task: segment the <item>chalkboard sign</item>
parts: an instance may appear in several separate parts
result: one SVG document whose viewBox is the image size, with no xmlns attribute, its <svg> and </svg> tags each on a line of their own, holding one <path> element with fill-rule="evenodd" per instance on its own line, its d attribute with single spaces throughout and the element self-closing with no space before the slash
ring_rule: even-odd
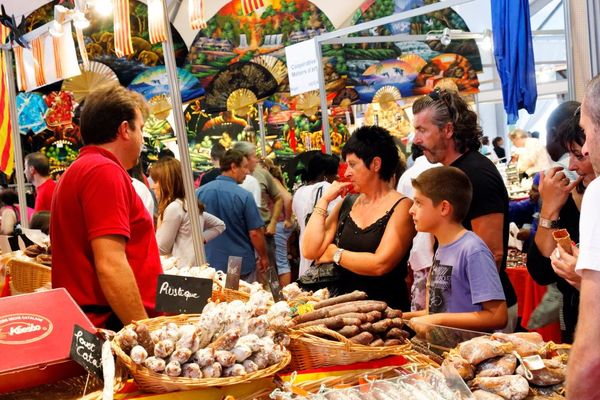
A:
<svg viewBox="0 0 600 400">
<path fill-rule="evenodd" d="M 78 325 L 74 325 L 73 336 L 70 349 L 70 357 L 88 371 L 96 375 L 101 378 L 103 377 L 102 368 L 102 347 L 103 341 L 95 335 L 84 329 Z"/>
<path fill-rule="evenodd" d="M 156 298 L 156 310 L 171 313 L 200 313 L 211 296 L 213 282 L 209 279 L 188 277 L 164 274 L 159 275 Z"/>
</svg>

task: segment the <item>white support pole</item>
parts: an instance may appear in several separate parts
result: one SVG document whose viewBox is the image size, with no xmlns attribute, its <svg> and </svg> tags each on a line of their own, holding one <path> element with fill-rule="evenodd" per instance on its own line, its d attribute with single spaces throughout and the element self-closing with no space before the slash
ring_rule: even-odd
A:
<svg viewBox="0 0 600 400">
<path fill-rule="evenodd" d="M 9 111 L 10 115 L 12 145 L 14 149 L 15 176 L 17 185 L 17 191 L 19 202 L 19 209 L 21 225 L 24 228 L 28 228 L 28 218 L 26 200 L 24 170 L 23 159 L 20 134 L 19 129 L 18 116 L 16 106 L 16 97 L 17 93 L 15 83 L 15 77 L 13 69 L 13 60 L 12 49 L 9 45 L 4 47 L 2 51 L 4 59 L 8 92 Z"/>
<path fill-rule="evenodd" d="M 204 241 L 200 224 L 200 217 L 193 182 L 193 177 L 189 153 L 187 136 L 183 113 L 182 100 L 178 80 L 171 27 L 169 22 L 166 4 L 166 0 L 162 0 L 163 12 L 163 22 L 166 26 L 167 32 L 167 40 L 162 43 L 166 70 L 169 83 L 172 106 L 172 110 L 175 124 L 173 128 L 175 132 L 181 160 L 186 202 L 192 229 L 193 246 L 195 255 L 196 264 L 201 265 L 205 263 L 206 259 L 204 249 Z"/>
<path fill-rule="evenodd" d="M 266 152 L 266 131 L 264 121 L 264 106 L 263 102 L 259 102 L 258 105 L 259 130 L 260 135 L 261 155 L 262 157 L 266 157 L 267 153 Z"/>
<path fill-rule="evenodd" d="M 322 56 L 322 47 L 320 41 L 315 41 L 317 65 L 319 89 L 321 112 L 323 139 L 325 146 L 325 150 L 327 154 L 332 154 L 331 146 L 331 142 L 329 130 L 329 115 L 327 101 L 327 95 L 325 85 L 324 70 Z"/>
<path fill-rule="evenodd" d="M 571 26 L 572 22 L 571 17 L 570 1 L 564 0 L 563 2 L 563 6 L 565 25 L 565 35 L 567 62 L 567 76 L 568 88 L 567 99 L 572 101 L 576 100 L 576 95 L 575 91 L 576 89 L 574 69 L 574 59 L 573 55 L 574 49 L 572 41 L 572 36 Z"/>
</svg>

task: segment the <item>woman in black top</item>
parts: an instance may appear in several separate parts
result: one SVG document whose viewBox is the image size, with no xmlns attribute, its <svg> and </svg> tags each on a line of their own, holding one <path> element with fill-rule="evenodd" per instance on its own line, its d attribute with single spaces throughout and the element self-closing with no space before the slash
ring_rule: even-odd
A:
<svg viewBox="0 0 600 400">
<path fill-rule="evenodd" d="M 574 276 L 574 281 L 568 282 L 556 274 L 553 269 L 549 258 L 556 245 L 552 235 L 554 230 L 551 226 L 557 223 L 559 228 L 567 229 L 572 240 L 577 243 L 579 239 L 579 223 L 581 200 L 585 188 L 595 177 L 591 163 L 588 157 L 582 155 L 581 149 L 586 139 L 583 131 L 579 126 L 579 114 L 561 123 L 557 133 L 558 138 L 570 154 L 569 170 L 574 171 L 580 176 L 573 183 L 565 176 L 562 167 L 555 167 L 542 176 L 539 189 L 542 200 L 542 207 L 540 213 L 540 221 L 534 242 L 528 252 L 527 268 L 533 278 L 538 284 L 545 285 L 556 283 L 559 290 L 563 295 L 563 307 L 562 312 L 564 324 L 562 335 L 562 341 L 566 343 L 572 343 L 577 320 L 579 301 L 578 276 Z"/>
<path fill-rule="evenodd" d="M 396 191 L 392 183 L 392 178 L 399 173 L 398 166 L 400 162 L 398 152 L 391 135 L 385 129 L 375 126 L 358 128 L 343 148 L 343 156 L 348 164 L 345 175 L 349 182 L 334 182 L 317 203 L 306 228 L 301 247 L 304 256 L 310 259 L 317 259 L 319 263 L 336 262 L 341 268 L 341 279 L 336 286 L 339 294 L 360 290 L 366 291 L 370 299 L 386 301 L 389 306 L 407 311 L 410 310 L 410 295 L 404 280 L 407 274 L 407 260 L 415 230 L 409 211 L 412 201 Z M 346 193 L 351 186 L 359 195 L 349 196 L 328 215 L 326 210 L 329 202 Z M 338 236 L 337 245 L 332 242 Z M 339 215 L 345 215 L 340 221 Z"/>
</svg>

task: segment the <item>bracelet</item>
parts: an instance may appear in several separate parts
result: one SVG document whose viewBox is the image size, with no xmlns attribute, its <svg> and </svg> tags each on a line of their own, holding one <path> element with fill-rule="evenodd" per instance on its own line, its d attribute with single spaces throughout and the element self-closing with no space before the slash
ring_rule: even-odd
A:
<svg viewBox="0 0 600 400">
<path fill-rule="evenodd" d="M 326 217 L 328 216 L 328 213 L 326 209 L 316 206 L 315 206 L 312 212 L 323 216 Z"/>
</svg>

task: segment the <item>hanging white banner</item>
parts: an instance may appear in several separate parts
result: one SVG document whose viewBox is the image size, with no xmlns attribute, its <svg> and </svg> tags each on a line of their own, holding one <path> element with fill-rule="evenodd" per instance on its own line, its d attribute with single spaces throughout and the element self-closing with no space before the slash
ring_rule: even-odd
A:
<svg viewBox="0 0 600 400">
<path fill-rule="evenodd" d="M 290 89 L 290 94 L 293 96 L 310 91 L 319 89 L 317 59 L 316 43 L 315 39 L 311 39 L 286 47 L 285 49 Z"/>
</svg>

